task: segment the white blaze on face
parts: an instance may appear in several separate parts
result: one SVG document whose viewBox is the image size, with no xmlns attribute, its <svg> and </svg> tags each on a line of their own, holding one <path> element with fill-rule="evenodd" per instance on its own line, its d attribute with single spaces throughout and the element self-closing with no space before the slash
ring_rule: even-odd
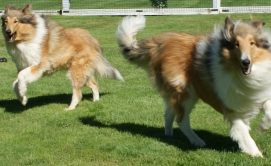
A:
<svg viewBox="0 0 271 166">
<path fill-rule="evenodd" d="M 239 49 L 240 53 L 240 64 L 243 74 L 248 75 L 251 73 L 252 65 L 252 60 L 251 56 L 253 52 L 253 50 L 255 46 L 255 42 L 252 35 L 248 35 L 244 37 L 237 36 L 236 39 L 236 44 L 235 44 L 237 49 Z"/>
<path fill-rule="evenodd" d="M 19 22 L 17 18 L 15 17 L 6 17 L 6 19 L 4 21 L 5 25 L 6 29 L 5 27 L 5 32 L 7 35 L 9 39 L 9 42 L 13 42 L 16 38 L 16 30 L 18 27 Z"/>
</svg>

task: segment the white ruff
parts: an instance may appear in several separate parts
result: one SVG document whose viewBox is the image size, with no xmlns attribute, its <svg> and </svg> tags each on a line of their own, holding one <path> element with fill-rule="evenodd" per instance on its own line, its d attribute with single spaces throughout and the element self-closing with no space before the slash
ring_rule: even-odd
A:
<svg viewBox="0 0 271 166">
<path fill-rule="evenodd" d="M 28 67 L 32 65 L 37 65 L 41 60 L 41 43 L 43 42 L 44 38 L 44 37 L 47 33 L 46 25 L 45 24 L 45 20 L 38 15 L 35 15 L 37 23 L 36 31 L 36 35 L 32 40 L 28 41 L 24 41 L 17 44 L 15 43 L 17 42 L 6 42 L 7 48 L 7 50 L 12 59 L 15 63 L 18 71 L 19 71 Z"/>
<path fill-rule="evenodd" d="M 253 64 L 251 74 L 246 76 L 240 70 L 228 72 L 223 69 L 223 65 L 219 64 L 219 57 L 214 55 L 215 62 L 213 63 L 212 70 L 215 81 L 214 82 L 214 87 L 219 97 L 224 103 L 227 107 L 237 112 L 242 113 L 250 118 L 256 116 L 262 108 L 264 102 L 271 99 L 271 80 L 269 77 L 271 69 L 271 61 L 264 61 L 258 62 Z"/>
</svg>

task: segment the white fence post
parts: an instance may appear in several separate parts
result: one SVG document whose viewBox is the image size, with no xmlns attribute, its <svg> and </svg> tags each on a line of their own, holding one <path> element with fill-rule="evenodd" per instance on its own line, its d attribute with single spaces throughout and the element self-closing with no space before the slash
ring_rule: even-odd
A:
<svg viewBox="0 0 271 166">
<path fill-rule="evenodd" d="M 62 13 L 65 12 L 69 12 L 70 6 L 70 0 L 62 0 Z"/>
<path fill-rule="evenodd" d="M 213 9 L 217 9 L 220 13 L 221 12 L 220 9 L 221 5 L 220 7 L 221 3 L 221 1 L 219 0 L 213 0 Z"/>
</svg>

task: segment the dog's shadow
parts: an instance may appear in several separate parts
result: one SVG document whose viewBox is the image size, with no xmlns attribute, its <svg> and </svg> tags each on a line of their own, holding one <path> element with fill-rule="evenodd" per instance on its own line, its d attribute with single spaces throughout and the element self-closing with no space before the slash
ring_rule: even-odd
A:
<svg viewBox="0 0 271 166">
<path fill-rule="evenodd" d="M 164 143 L 178 148 L 184 151 L 187 151 L 196 150 L 199 149 L 191 145 L 189 141 L 183 133 L 178 129 L 174 129 L 174 136 L 170 137 L 164 135 L 164 129 L 162 128 L 148 126 L 139 124 L 129 123 L 109 124 L 105 124 L 97 120 L 96 120 L 95 116 L 90 116 L 92 117 L 83 117 L 78 119 L 85 125 L 87 125 L 100 128 L 109 128 L 114 129 L 120 132 L 128 132 L 134 135 L 139 135 L 157 140 Z M 202 130 L 195 130 L 196 133 L 205 141 L 207 145 L 204 148 L 220 151 L 225 151 L 234 152 L 238 151 L 238 144 L 232 141 L 230 137 L 217 134 L 208 131 Z"/>
<path fill-rule="evenodd" d="M 64 104 L 68 105 L 65 107 L 68 107 L 70 103 L 72 98 L 72 94 L 59 94 L 55 95 L 50 95 L 44 96 L 32 97 L 28 99 L 28 103 L 24 106 L 16 99 L 12 99 L 0 100 L 0 107 L 4 108 L 5 110 L 5 112 L 15 113 L 19 113 L 29 109 L 32 108 L 38 107 L 50 104 L 53 103 Z M 93 97 L 93 95 L 91 94 L 83 94 L 82 102 L 83 100 L 87 100 L 92 101 Z M 108 94 L 109 93 L 100 93 L 100 97 L 101 97 Z"/>
</svg>

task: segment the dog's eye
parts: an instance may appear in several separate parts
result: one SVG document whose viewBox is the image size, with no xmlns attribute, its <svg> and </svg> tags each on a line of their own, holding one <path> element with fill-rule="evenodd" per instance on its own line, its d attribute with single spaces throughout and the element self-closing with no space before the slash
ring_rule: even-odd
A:
<svg viewBox="0 0 271 166">
<path fill-rule="evenodd" d="M 16 21 L 15 19 L 14 23 L 18 23 L 17 19 Z"/>
<path fill-rule="evenodd" d="M 254 42 L 250 42 L 251 46 L 255 44 Z"/>
<path fill-rule="evenodd" d="M 5 20 L 5 24 L 9 23 L 7 22 L 9 21 Z"/>
<path fill-rule="evenodd" d="M 237 41 L 235 44 L 236 47 L 239 47 L 239 43 Z"/>
</svg>

